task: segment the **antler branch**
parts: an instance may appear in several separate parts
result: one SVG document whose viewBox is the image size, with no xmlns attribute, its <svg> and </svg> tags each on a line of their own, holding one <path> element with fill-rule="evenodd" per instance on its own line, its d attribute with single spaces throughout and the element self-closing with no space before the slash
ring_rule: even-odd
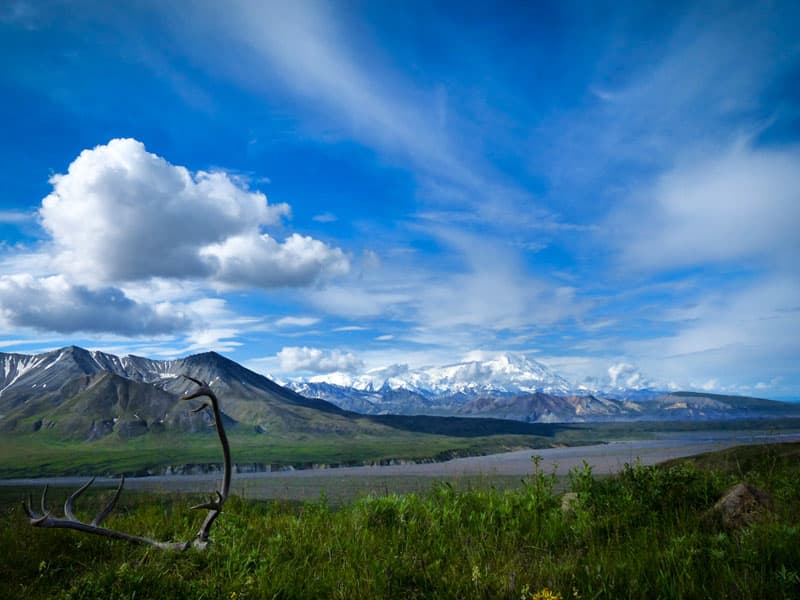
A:
<svg viewBox="0 0 800 600">
<path fill-rule="evenodd" d="M 35 527 L 70 529 L 137 544 L 146 545 L 168 550 L 185 550 L 190 547 L 203 549 L 208 546 L 211 527 L 220 513 L 229 493 L 232 473 L 230 448 L 224 427 L 218 399 L 206 382 L 184 375 L 182 375 L 199 386 L 193 393 L 181 397 L 181 401 L 206 396 L 210 400 L 192 411 L 196 413 L 207 408 L 212 408 L 215 426 L 223 452 L 223 478 L 220 489 L 210 501 L 191 508 L 208 510 L 206 517 L 193 540 L 181 542 L 164 542 L 111 529 L 101 527 L 101 524 L 113 510 L 124 486 L 125 480 L 123 475 L 114 496 L 89 524 L 78 519 L 74 513 L 74 502 L 94 483 L 95 477 L 72 493 L 64 503 L 64 519 L 53 517 L 47 506 L 46 498 L 48 486 L 44 487 L 40 503 L 41 513 L 37 513 L 33 510 L 30 497 L 22 505 L 31 525 Z"/>
<path fill-rule="evenodd" d="M 209 511 L 193 543 L 197 547 L 205 547 L 208 543 L 209 532 L 214 522 L 221 512 L 229 493 L 232 474 L 230 447 L 224 428 L 222 416 L 219 406 L 219 401 L 209 385 L 202 381 L 188 376 L 182 375 L 199 386 L 192 394 L 184 395 L 181 400 L 188 400 L 203 396 L 208 397 L 210 401 L 193 410 L 197 412 L 210 407 L 212 410 L 216 429 L 223 452 L 223 478 L 220 490 L 216 491 L 216 501 L 212 498 L 209 502 L 192 507 L 194 509 L 205 509 Z"/>
</svg>

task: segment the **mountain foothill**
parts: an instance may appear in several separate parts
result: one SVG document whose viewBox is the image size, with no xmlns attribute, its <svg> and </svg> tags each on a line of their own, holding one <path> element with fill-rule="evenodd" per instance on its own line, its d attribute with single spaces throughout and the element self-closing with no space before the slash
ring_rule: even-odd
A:
<svg viewBox="0 0 800 600">
<path fill-rule="evenodd" d="M 114 435 L 126 439 L 159 432 L 203 433 L 213 431 L 207 410 L 193 415 L 188 404 L 178 399 L 195 385 L 183 375 L 208 382 L 221 400 L 227 426 L 257 433 L 339 434 L 343 435 L 374 434 L 390 428 L 442 433 L 466 427 L 508 433 L 533 433 L 536 424 L 652 420 L 696 420 L 771 417 L 798 414 L 794 405 L 761 399 L 686 392 L 660 392 L 653 390 L 633 390 L 613 396 L 569 389 L 564 380 L 538 364 L 501 363 L 509 377 L 502 378 L 488 365 L 470 365 L 470 372 L 492 372 L 490 380 L 466 384 L 456 377 L 415 376 L 415 384 L 394 380 L 352 381 L 347 385 L 297 380 L 282 385 L 213 351 L 172 360 L 156 360 L 135 356 L 121 356 L 71 346 L 40 354 L 0 353 L 0 432 L 27 434 L 50 433 L 58 438 L 92 441 Z M 459 373 L 458 364 L 446 373 Z"/>
</svg>

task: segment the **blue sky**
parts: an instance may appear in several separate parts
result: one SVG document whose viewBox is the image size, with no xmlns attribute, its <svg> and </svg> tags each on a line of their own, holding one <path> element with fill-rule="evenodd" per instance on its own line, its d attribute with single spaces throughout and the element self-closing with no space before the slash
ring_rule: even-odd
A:
<svg viewBox="0 0 800 600">
<path fill-rule="evenodd" d="M 518 352 L 547 364 L 575 382 L 648 381 L 655 385 L 786 398 L 800 398 L 800 51 L 796 2 L 699 3 L 229 2 L 164 3 L 36 2 L 10 0 L 0 5 L 0 131 L 0 232 L 0 348 L 28 353 L 72 343 L 117 352 L 168 358 L 213 348 L 260 371 L 283 377 L 397 365 L 433 365 L 504 352 Z"/>
</svg>

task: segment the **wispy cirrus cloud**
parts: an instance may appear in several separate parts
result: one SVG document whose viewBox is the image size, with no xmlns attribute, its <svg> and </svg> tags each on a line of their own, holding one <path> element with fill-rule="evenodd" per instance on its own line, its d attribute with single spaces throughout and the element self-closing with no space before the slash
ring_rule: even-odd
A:
<svg viewBox="0 0 800 600">
<path fill-rule="evenodd" d="M 35 213 L 22 211 L 10 210 L 0 210 L 0 223 L 11 224 L 18 224 L 33 221 L 36 217 Z"/>
<path fill-rule="evenodd" d="M 796 268 L 800 245 L 797 229 L 800 224 L 800 151 L 794 148 L 776 149 L 756 149 L 743 141 L 724 151 L 679 165 L 659 176 L 651 187 L 641 190 L 615 213 L 607 225 L 614 235 L 626 266 L 659 270 L 729 263 L 764 266 L 769 269 Z"/>
<path fill-rule="evenodd" d="M 478 137 L 488 132 L 473 123 L 473 117 L 448 108 L 446 86 L 440 82 L 422 84 L 405 65 L 376 45 L 374 37 L 353 35 L 358 28 L 345 6 L 312 0 L 262 4 L 238 1 L 229 4 L 223 15 L 210 2 L 199 5 L 181 34 L 193 42 L 189 44 L 206 68 L 266 97 L 276 93 L 303 102 L 303 128 L 322 141 L 354 140 L 411 173 L 417 184 L 416 201 L 442 209 L 448 221 L 474 214 L 474 220 L 486 228 L 539 227 L 546 223 L 560 223 L 564 220 L 537 201 L 535 194 L 506 175 L 476 149 L 492 152 Z M 212 30 L 220 46 L 208 45 L 208 32 Z M 253 77 L 252 72 L 269 72 L 270 78 Z M 330 212 L 316 216 L 317 221 L 328 222 Z M 204 44 L 195 43 L 203 35 Z M 469 37 L 471 31 L 459 32 Z"/>
<path fill-rule="evenodd" d="M 64 211 L 39 212 L 46 236 L 18 219 L 37 198 L 25 199 L 0 222 L 10 238 L 0 258 L 2 275 L 61 276 L 74 291 L 114 290 L 138 307 L 167 306 L 189 318 L 190 328 L 169 334 L 171 351 L 208 345 L 264 355 L 279 369 L 280 338 L 299 335 L 297 347 L 328 353 L 358 347 L 358 358 L 370 366 L 426 360 L 445 362 L 475 349 L 539 350 L 538 358 L 563 361 L 574 378 L 608 382 L 610 365 L 630 364 L 659 381 L 727 387 L 736 379 L 772 387 L 799 380 L 790 367 L 798 355 L 792 281 L 797 278 L 798 173 L 797 3 L 710 2 L 702 5 L 647 3 L 580 7 L 561 4 L 461 6 L 455 19 L 450 5 L 352 4 L 312 0 L 287 3 L 195 2 L 191 10 L 146 0 L 119 11 L 98 11 L 91 2 L 35 10 L 37 31 L 26 29 L 25 11 L 0 9 L 0 26 L 40 43 L 18 46 L 18 62 L 2 76 L 27 94 L 3 96 L 12 116 L 32 105 L 46 116 L 33 140 L 75 127 L 86 151 L 55 184 L 52 195 L 65 198 Z M 43 172 L 61 171 L 76 149 L 29 148 L 37 175 L 12 190 L 41 190 Z M 129 148 L 96 147 L 110 131 L 134 131 L 152 147 L 171 148 L 163 158 Z M 87 81 L 97 72 L 120 72 L 118 81 Z M 290 198 L 298 226 L 292 226 L 288 206 L 271 200 Z M 112 32 L 114 52 L 96 32 Z M 270 180 L 270 202 L 256 188 Z M 326 328 L 298 320 L 324 318 Z M 195 220 L 190 205 L 208 218 Z"/>
<path fill-rule="evenodd" d="M 287 316 L 276 320 L 274 324 L 280 328 L 294 328 L 298 327 L 303 328 L 312 326 L 320 322 L 320 319 L 316 317 L 300 316 Z"/>
</svg>

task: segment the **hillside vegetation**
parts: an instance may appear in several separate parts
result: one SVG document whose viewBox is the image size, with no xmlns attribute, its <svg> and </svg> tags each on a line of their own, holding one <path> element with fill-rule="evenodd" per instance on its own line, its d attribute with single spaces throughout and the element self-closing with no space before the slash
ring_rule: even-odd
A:
<svg viewBox="0 0 800 600">
<path fill-rule="evenodd" d="M 248 502 L 233 497 L 212 533 L 216 543 L 209 552 L 167 553 L 64 531 L 29 528 L 16 501 L 23 490 L 6 491 L 0 526 L 0 597 L 9 598 L 307 598 L 795 598 L 800 596 L 800 444 L 741 448 L 655 467 L 628 465 L 618 477 L 595 478 L 588 468 L 572 472 L 568 487 L 578 495 L 566 513 L 552 475 L 538 471 L 535 463 L 523 489 L 502 492 L 486 486 L 464 491 L 443 483 L 422 494 L 369 496 L 333 510 L 324 497 L 313 503 Z M 109 526 L 162 538 L 191 537 L 199 518 L 186 508 L 193 498 L 129 495 Z M 774 500 L 774 511 L 758 522 L 739 530 L 727 530 L 709 509 L 732 483 L 744 480 L 768 492 Z M 101 501 L 89 495 L 80 502 L 87 512 Z"/>
</svg>

